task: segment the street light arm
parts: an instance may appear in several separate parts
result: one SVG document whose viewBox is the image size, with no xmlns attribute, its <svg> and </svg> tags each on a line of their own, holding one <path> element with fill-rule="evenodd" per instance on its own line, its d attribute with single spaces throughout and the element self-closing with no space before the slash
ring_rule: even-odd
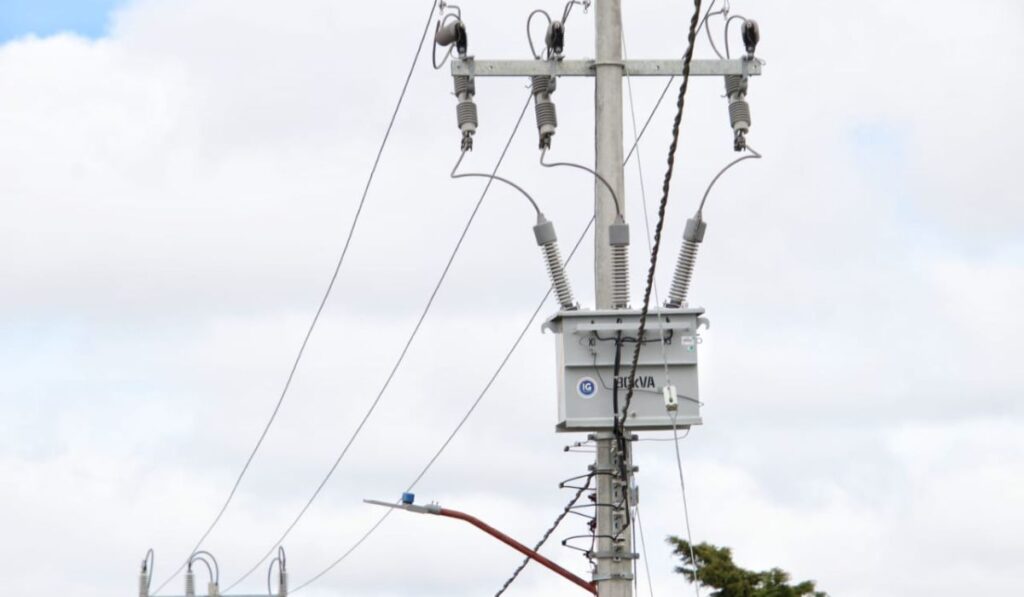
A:
<svg viewBox="0 0 1024 597">
<path fill-rule="evenodd" d="M 593 595 L 598 595 L 597 587 L 595 583 L 587 581 L 564 568 L 530 548 L 473 516 L 462 512 L 441 507 L 437 504 L 430 504 L 425 506 L 415 505 L 411 494 L 407 494 L 400 503 L 372 500 L 364 500 L 365 503 L 423 514 L 431 514 L 461 520 L 467 522 L 516 550 L 545 567 L 586 590 Z"/>
<path fill-rule="evenodd" d="M 458 519 L 467 522 L 516 550 L 524 555 L 586 590 L 593 595 L 597 595 L 597 589 L 595 584 L 587 581 L 562 567 L 516 540 L 476 518 L 465 513 L 445 508 L 440 508 L 437 515 Z"/>
</svg>

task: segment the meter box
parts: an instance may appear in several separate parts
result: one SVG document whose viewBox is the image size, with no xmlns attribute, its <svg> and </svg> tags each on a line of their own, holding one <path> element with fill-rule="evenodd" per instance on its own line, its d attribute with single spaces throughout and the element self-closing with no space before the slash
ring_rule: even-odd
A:
<svg viewBox="0 0 1024 597">
<path fill-rule="evenodd" d="M 680 427 L 701 424 L 698 390 L 697 352 L 700 341 L 698 330 L 709 325 L 702 308 L 663 309 L 648 313 L 644 338 L 636 338 L 640 320 L 640 310 L 561 311 L 544 324 L 544 329 L 555 332 L 557 345 L 559 406 L 557 430 L 562 431 L 596 431 L 613 429 L 614 395 L 617 387 L 619 413 L 624 408 L 634 351 L 638 341 L 642 344 L 635 379 L 635 388 L 625 427 L 636 430 L 656 430 L 673 429 L 672 415 L 666 407 L 663 389 L 666 383 L 666 361 L 670 382 L 677 389 L 678 403 L 675 423 Z M 620 349 L 619 376 L 614 375 L 618 338 Z"/>
</svg>

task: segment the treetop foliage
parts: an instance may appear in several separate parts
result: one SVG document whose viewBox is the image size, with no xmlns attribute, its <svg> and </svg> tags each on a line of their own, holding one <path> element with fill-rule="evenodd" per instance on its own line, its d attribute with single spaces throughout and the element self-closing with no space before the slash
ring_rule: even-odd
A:
<svg viewBox="0 0 1024 597">
<path fill-rule="evenodd" d="M 685 540 L 675 537 L 669 537 L 668 542 L 674 546 L 674 553 L 681 558 L 682 565 L 675 567 L 676 572 L 682 574 L 691 582 L 698 582 L 706 588 L 715 589 L 708 597 L 828 597 L 827 593 L 816 590 L 815 581 L 806 581 L 793 585 L 789 574 L 777 567 L 766 571 L 750 571 L 739 567 L 733 561 L 730 548 L 701 543 L 693 546 L 693 559 L 691 555 L 690 544 Z"/>
</svg>

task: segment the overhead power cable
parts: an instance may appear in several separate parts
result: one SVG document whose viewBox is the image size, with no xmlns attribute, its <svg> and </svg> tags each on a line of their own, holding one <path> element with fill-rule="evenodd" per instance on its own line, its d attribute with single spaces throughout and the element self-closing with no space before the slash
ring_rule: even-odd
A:
<svg viewBox="0 0 1024 597">
<path fill-rule="evenodd" d="M 313 332 L 317 325 L 338 278 L 349 249 L 382 157 L 409 87 L 411 79 L 419 60 L 437 5 L 437 0 L 432 0 L 428 18 L 400 93 L 374 160 L 341 252 L 327 286 L 299 348 L 278 399 L 271 414 L 233 485 L 224 503 L 211 523 L 195 544 L 190 554 L 198 550 L 220 521 L 233 500 L 242 480 L 245 476 L 276 418 L 287 395 Z M 155 593 L 158 593 L 188 565 L 187 558 L 164 582 L 159 585 Z"/>
<path fill-rule="evenodd" d="M 496 369 L 476 398 L 453 429 L 407 488 L 407 492 L 412 491 L 426 475 L 462 429 L 495 382 L 528 332 L 532 329 L 537 318 L 554 290 L 549 287 L 508 351 L 501 360 Z M 344 561 L 372 535 L 395 510 L 389 508 L 348 550 L 324 569 L 296 588 L 293 593 L 314 583 Z M 571 261 L 595 223 L 593 216 L 579 237 L 565 261 L 566 265 Z"/>
<path fill-rule="evenodd" d="M 273 554 L 275 549 L 287 538 L 318 497 L 346 455 L 379 404 L 403 362 L 413 342 L 417 336 L 443 284 L 496 177 L 492 176 L 488 180 L 461 232 L 459 237 L 419 317 L 382 386 L 365 414 L 328 471 L 300 511 L 282 534 L 258 562 L 227 588 L 228 592 L 254 572 Z M 512 141 L 522 122 L 532 97 L 531 93 L 524 106 L 500 157 L 494 169 L 494 176 L 504 160 Z"/>
<path fill-rule="evenodd" d="M 579 500 L 585 491 L 589 490 L 594 473 L 587 476 L 586 483 L 580 487 L 551 525 L 545 532 L 533 549 L 536 553 L 546 542 Z M 532 558 L 526 557 L 523 561 L 514 571 L 497 592 L 494 597 L 500 597 L 517 578 L 529 563 Z"/>
<path fill-rule="evenodd" d="M 673 124 L 666 171 L 662 187 L 662 194 L 654 236 L 654 242 L 647 277 L 637 336 L 638 340 L 643 340 L 656 270 L 661 238 L 674 168 L 679 135 L 685 104 L 685 99 L 690 77 L 690 69 L 694 51 L 697 28 L 701 15 L 701 0 L 694 0 L 694 12 L 691 18 L 688 35 L 688 45 L 683 60 L 683 77 L 677 101 L 677 111 Z M 636 371 L 638 367 L 640 352 L 643 345 L 643 341 L 638 341 L 634 349 L 625 404 L 619 426 L 621 432 L 621 426 L 625 423 L 634 393 Z"/>
<path fill-rule="evenodd" d="M 529 319 L 485 386 L 444 442 L 409 486 L 408 491 L 412 490 L 425 476 L 461 430 L 501 373 L 540 313 L 552 292 L 549 288 Z M 343 553 L 329 565 L 299 586 L 292 590 L 293 593 L 314 583 L 342 563 L 371 537 L 390 515 L 395 510 L 389 509 Z M 636 136 L 634 144 L 624 159 L 623 166 L 628 164 L 659 108 L 666 94 L 664 91 L 656 102 L 646 120 L 644 125 Z M 583 233 L 579 237 L 565 261 L 568 265 L 596 220 L 592 217 Z M 524 109 L 520 121 L 525 113 Z"/>
</svg>

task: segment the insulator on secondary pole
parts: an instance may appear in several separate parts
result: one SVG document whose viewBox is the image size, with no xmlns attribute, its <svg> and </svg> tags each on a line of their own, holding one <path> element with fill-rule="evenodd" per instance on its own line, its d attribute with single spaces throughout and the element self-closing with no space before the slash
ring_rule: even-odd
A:
<svg viewBox="0 0 1024 597">
<path fill-rule="evenodd" d="M 609 242 L 611 246 L 612 266 L 612 296 L 613 308 L 621 309 L 628 308 L 630 295 L 629 288 L 629 265 L 628 261 L 629 233 L 629 227 L 620 214 L 614 224 L 609 227 Z"/>
<path fill-rule="evenodd" d="M 195 576 L 192 570 L 190 565 L 186 571 L 185 576 L 185 597 L 195 597 Z"/>
<path fill-rule="evenodd" d="M 664 305 L 669 308 L 677 308 L 686 306 L 689 289 L 698 252 L 699 244 L 703 241 L 706 229 L 706 223 L 702 220 L 702 216 L 699 211 L 695 216 L 687 220 L 684 232 L 684 241 L 677 262 L 668 299 Z"/>
<path fill-rule="evenodd" d="M 551 145 L 551 139 L 557 127 L 557 117 L 555 105 L 550 97 L 556 88 L 556 80 L 554 76 L 548 75 L 536 75 L 531 78 L 532 90 L 534 96 L 536 120 L 539 137 L 539 149 L 549 149 Z"/>
<path fill-rule="evenodd" d="M 538 214 L 538 224 L 533 228 L 538 245 L 541 247 L 553 288 L 563 310 L 575 310 L 579 307 L 574 298 L 561 255 L 553 223 L 546 219 L 542 214 Z"/>
</svg>

